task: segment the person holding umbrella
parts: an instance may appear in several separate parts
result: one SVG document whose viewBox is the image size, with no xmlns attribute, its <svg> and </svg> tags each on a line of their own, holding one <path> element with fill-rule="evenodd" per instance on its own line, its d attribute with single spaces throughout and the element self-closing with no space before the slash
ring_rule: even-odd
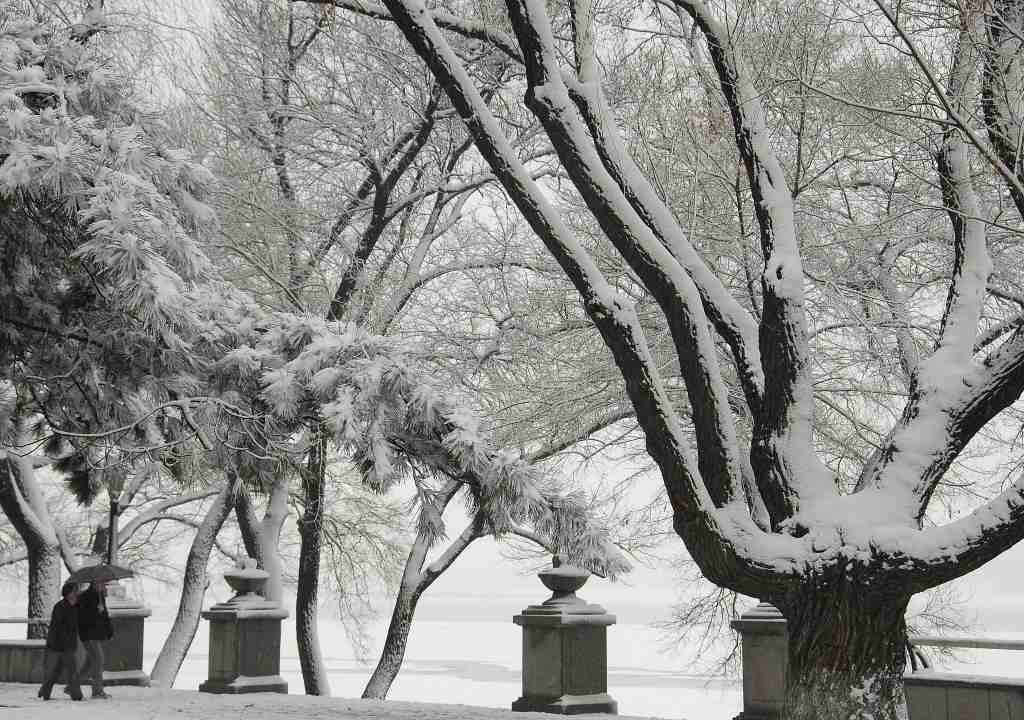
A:
<svg viewBox="0 0 1024 720">
<path fill-rule="evenodd" d="M 86 651 L 87 658 L 82 670 L 82 677 L 92 678 L 92 698 L 109 699 L 110 695 L 105 692 L 103 684 L 103 672 L 104 662 L 103 643 L 113 637 L 113 628 L 106 605 L 106 580 L 100 579 L 93 581 L 90 585 L 79 597 L 78 622 L 78 633 Z"/>
<path fill-rule="evenodd" d="M 135 574 L 130 569 L 109 563 L 86 566 L 78 569 L 69 576 L 68 583 L 90 583 L 90 587 L 78 596 L 78 634 L 86 650 L 87 659 L 81 670 L 83 677 L 92 677 L 92 697 L 106 699 L 110 697 L 105 691 L 103 685 L 103 674 L 104 660 L 103 643 L 112 638 L 114 634 L 106 603 L 106 588 L 108 582 L 130 577 Z"/>
<path fill-rule="evenodd" d="M 62 599 L 56 603 L 53 609 L 46 639 L 46 665 L 44 681 L 38 692 L 38 697 L 49 701 L 53 686 L 58 680 L 63 669 L 68 672 L 68 681 L 65 691 L 74 701 L 81 701 L 83 696 L 79 681 L 79 672 L 76 657 L 78 639 L 77 584 L 68 581 L 61 589 Z"/>
</svg>

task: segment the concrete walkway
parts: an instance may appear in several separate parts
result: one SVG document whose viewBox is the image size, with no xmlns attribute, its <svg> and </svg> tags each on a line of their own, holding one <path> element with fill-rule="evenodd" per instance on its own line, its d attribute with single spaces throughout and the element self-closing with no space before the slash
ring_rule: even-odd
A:
<svg viewBox="0 0 1024 720">
<path fill-rule="evenodd" d="M 0 683 L 0 718 L 15 720 L 138 720 L 325 720 L 553 720 L 554 715 L 460 705 L 414 703 L 394 701 L 384 702 L 342 698 L 329 698 L 276 694 L 214 695 L 192 691 L 128 687 L 110 687 L 111 700 L 88 700 L 73 703 L 62 691 L 62 686 L 55 686 L 52 700 L 45 702 L 36 697 L 37 685 Z M 582 720 L 608 720 L 608 715 L 585 714 L 573 716 Z M 626 716 L 617 716 L 622 720 L 642 720 Z"/>
</svg>

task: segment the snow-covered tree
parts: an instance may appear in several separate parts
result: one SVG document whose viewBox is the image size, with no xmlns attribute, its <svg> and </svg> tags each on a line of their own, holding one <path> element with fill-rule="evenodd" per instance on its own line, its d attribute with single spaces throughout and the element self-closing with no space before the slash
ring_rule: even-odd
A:
<svg viewBox="0 0 1024 720">
<path fill-rule="evenodd" d="M 472 149 L 472 141 L 423 68 L 408 72 L 413 55 L 395 30 L 350 15 L 271 0 L 229 0 L 219 4 L 214 22 L 201 30 L 205 70 L 182 81 L 199 87 L 203 128 L 193 142 L 220 178 L 215 203 L 222 221 L 221 236 L 211 253 L 231 280 L 250 289 L 265 305 L 319 314 L 398 336 L 423 348 L 416 361 L 456 385 L 488 359 L 471 353 L 474 320 L 487 314 L 464 289 L 504 285 L 509 274 L 533 271 L 511 242 L 496 258 L 491 239 L 466 208 L 477 204 L 496 180 Z M 277 477 L 268 493 L 262 519 L 245 493 L 239 495 L 236 510 L 248 544 L 271 574 L 271 596 L 280 597 L 281 562 L 276 550 L 287 511 L 292 479 L 301 484 L 301 539 L 295 610 L 299 652 L 307 693 L 327 693 L 326 679 L 315 638 L 318 574 L 332 575 L 331 565 L 315 570 L 329 535 L 317 520 L 330 520 L 328 475 L 319 460 L 293 478 Z M 416 600 L 473 540 L 503 532 L 487 520 L 491 508 L 472 508 L 472 528 L 439 546 L 437 532 L 415 531 L 379 667 L 365 693 L 383 698 L 399 669 Z M 444 492 L 422 473 L 411 523 L 429 529 L 466 492 L 466 483 L 449 481 Z M 495 101 L 506 79 L 508 62 L 489 52 L 474 60 L 474 72 L 493 89 L 486 92 Z M 427 581 L 419 574 L 431 552 L 446 558 Z M 475 387 L 457 393 L 464 403 L 486 406 Z M 524 147 L 533 142 L 529 126 L 519 137 Z M 456 340 L 442 348 L 435 340 L 440 334 Z M 397 84 L 405 88 L 397 97 L 390 92 Z M 583 510 L 571 504 L 566 513 Z"/>
<path fill-rule="evenodd" d="M 797 211 L 806 166 L 785 167 L 786 118 L 771 105 L 772 89 L 754 84 L 762 45 L 744 42 L 759 15 L 780 22 L 788 6 L 717 8 L 697 0 L 669 0 L 639 24 L 666 18 L 674 38 L 702 37 L 705 62 L 726 112 L 761 258 L 751 292 L 730 292 L 737 267 L 719 254 L 708 257 L 686 217 L 674 212 L 631 154 L 606 91 L 601 54 L 606 22 L 627 28 L 620 15 L 598 3 L 507 0 L 505 14 L 475 15 L 475 7 L 427 7 L 417 0 L 386 0 L 380 5 L 335 0 L 334 5 L 396 23 L 444 89 L 513 202 L 576 287 L 587 314 L 614 358 L 672 506 L 674 529 L 705 576 L 720 586 L 776 604 L 791 624 L 786 718 L 896 718 L 902 704 L 906 606 L 913 595 L 973 571 L 1024 537 L 1021 480 L 958 519 L 936 527 L 924 521 L 939 482 L 979 431 L 1015 402 L 1024 388 L 1024 345 L 1018 307 L 1001 305 L 1008 266 L 993 269 L 990 251 L 1015 258 L 1005 239 L 1019 233 L 1021 186 L 1019 170 L 1019 12 L 1001 4 L 985 15 L 965 9 L 944 25 L 923 8 L 901 6 L 899 16 L 880 0 L 875 15 L 829 3 L 822 12 L 863 26 L 862 43 L 844 56 L 845 66 L 872 77 L 871 94 L 851 99 L 822 80 L 801 101 L 839 102 L 845 112 L 817 116 L 823 128 L 841 130 L 851 112 L 883 139 L 900 172 L 929 173 L 933 192 L 910 208 L 927 243 L 874 236 L 869 243 L 895 243 L 877 256 L 884 271 L 878 285 L 907 384 L 904 404 L 846 486 L 818 452 L 824 423 L 815 399 L 815 346 L 831 301 L 808 290 L 803 251 L 826 226 Z M 533 180 L 464 66 L 451 37 L 472 39 L 504 50 L 525 72 L 524 104 L 539 120 L 576 192 L 633 281 L 660 309 L 687 397 L 682 414 L 631 294 L 613 282 L 543 187 Z M 897 31 L 900 52 L 868 42 L 886 29 Z M 915 261 L 939 274 L 940 282 L 903 276 Z M 839 335 L 846 345 L 865 337 L 850 326 Z M 928 59 L 942 50 L 949 59 L 941 71 Z M 936 206 L 948 214 L 945 228 L 934 224 Z M 693 120 L 682 114 L 674 124 L 685 131 Z M 839 179 L 849 189 L 857 179 L 851 173 Z M 808 66 L 818 50 L 804 50 Z M 804 85 L 814 74 L 791 77 Z"/>
<path fill-rule="evenodd" d="M 558 549 L 614 571 L 624 566 L 573 500 L 554 492 L 526 462 L 491 447 L 476 416 L 428 383 L 404 344 L 371 334 L 354 325 L 312 319 L 308 315 L 269 311 L 218 278 L 196 239 L 211 214 L 199 197 L 210 175 L 161 142 L 164 134 L 82 42 L 85 34 L 103 25 L 101 14 L 67 31 L 11 17 L 3 35 L 5 147 L 2 266 L 8 282 L 0 299 L 6 344 L 0 357 L 7 382 L 3 421 L 8 465 L 26 462 L 25 442 L 44 443 L 84 500 L 106 486 L 112 514 L 135 485 L 124 480 L 141 463 L 158 462 L 183 483 L 199 471 L 224 476 L 192 545 L 178 617 L 153 675 L 159 683 L 172 679 L 196 626 L 210 550 L 242 483 L 272 489 L 283 474 L 301 478 L 304 498 L 299 575 L 312 588 L 296 621 L 313 644 L 326 467 L 338 449 L 357 461 L 369 486 L 385 490 L 399 477 L 442 475 L 470 488 L 473 503 L 493 534 L 505 533 L 513 523 L 530 527 Z M 12 470 L 1 487 L 10 494 L 20 492 Z M 39 587 L 56 588 L 57 576 L 50 572 Z M 437 519 L 430 517 L 435 537 L 443 532 Z M 312 686 L 322 686 L 311 666 Z"/>
<path fill-rule="evenodd" d="M 5 387 L 0 440 L 4 453 L 4 508 L 21 532 L 29 553 L 30 615 L 41 617 L 58 592 L 60 533 L 49 518 L 33 475 L 32 455 L 40 436 L 27 423 L 48 425 L 69 470 L 86 462 L 85 444 L 67 440 L 82 431 L 131 416 L 132 397 L 145 396 L 153 373 L 174 374 L 167 357 L 182 346 L 179 331 L 190 321 L 180 293 L 205 273 L 208 264 L 194 241 L 193 230 L 210 215 L 198 197 L 209 175 L 182 155 L 161 147 L 152 119 L 135 113 L 120 81 L 108 73 L 86 41 L 102 26 L 102 15 L 92 10 L 80 22 L 64 28 L 30 20 L 9 5 L 0 16 L 0 100 L 4 122 L 0 135 L 0 259 L 3 289 L 0 293 L 0 373 Z M 157 345 L 143 360 L 132 351 Z M 90 457 L 99 471 L 110 459 Z"/>
</svg>

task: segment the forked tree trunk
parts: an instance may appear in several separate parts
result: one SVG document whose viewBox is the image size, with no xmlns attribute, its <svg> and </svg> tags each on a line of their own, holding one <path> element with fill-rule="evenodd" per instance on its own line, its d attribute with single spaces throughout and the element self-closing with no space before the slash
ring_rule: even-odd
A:
<svg viewBox="0 0 1024 720">
<path fill-rule="evenodd" d="M 789 634 L 789 665 L 785 720 L 906 720 L 903 690 L 903 676 L 907 635 L 905 614 L 910 597 L 892 593 L 880 583 L 858 585 L 844 583 L 840 585 L 811 586 L 802 593 L 779 602 L 780 610 L 787 619 Z"/>
<path fill-rule="evenodd" d="M 173 624 L 150 673 L 151 685 L 168 688 L 172 686 L 193 640 L 200 621 L 204 595 L 209 584 L 207 568 L 216 537 L 234 505 L 234 498 L 239 482 L 238 478 L 232 473 L 222 490 L 214 499 L 193 539 L 185 569 L 179 607 Z"/>
<path fill-rule="evenodd" d="M 237 496 L 235 506 L 236 516 L 246 549 L 250 556 L 257 559 L 260 568 L 267 572 L 269 576 L 262 595 L 268 600 L 279 602 L 283 601 L 283 567 L 280 554 L 280 542 L 283 526 L 288 514 L 289 481 L 287 477 L 279 477 L 274 480 L 268 495 L 266 508 L 262 520 L 258 519 L 250 497 L 241 489 Z"/>
<path fill-rule="evenodd" d="M 362 698 L 384 700 L 402 665 L 417 603 L 420 596 L 419 592 L 403 585 L 400 589 L 396 599 L 390 624 L 383 648 L 377 665 L 362 694 Z"/>
<path fill-rule="evenodd" d="M 305 692 L 310 695 L 330 695 L 330 690 L 319 644 L 317 631 L 318 589 L 322 541 L 322 519 L 325 485 L 325 441 L 320 437 L 310 446 L 308 467 L 302 474 L 304 509 L 299 523 L 300 537 L 300 549 L 298 575 L 296 591 L 296 636 Z"/>
<path fill-rule="evenodd" d="M 435 561 L 424 568 L 431 541 L 430 535 L 421 531 L 411 547 L 407 558 L 384 645 L 377 665 L 363 692 L 362 698 L 384 700 L 401 668 L 417 604 L 422 595 L 461 555 L 470 544 L 484 535 L 484 514 L 480 510 L 458 537 L 454 539 Z M 438 512 L 443 513 L 448 504 L 459 489 L 459 482 L 449 482 L 436 499 Z"/>
</svg>

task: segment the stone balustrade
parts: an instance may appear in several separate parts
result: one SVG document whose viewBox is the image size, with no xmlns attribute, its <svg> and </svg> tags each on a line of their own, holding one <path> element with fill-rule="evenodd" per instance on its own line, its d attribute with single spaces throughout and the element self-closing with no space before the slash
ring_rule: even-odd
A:
<svg viewBox="0 0 1024 720">
<path fill-rule="evenodd" d="M 1024 720 L 1024 679 L 939 672 L 930 669 L 906 673 L 904 678 L 909 720 Z M 741 635 L 743 659 L 743 711 L 734 720 L 779 720 L 782 714 L 788 661 L 788 636 L 785 619 L 772 605 L 762 603 L 731 624 Z M 913 649 L 922 645 L 1013 650 L 1024 650 L 1024 642 L 971 638 L 942 638 L 910 637 Z"/>
<path fill-rule="evenodd" d="M 115 636 L 105 644 L 104 661 L 104 684 L 109 685 L 149 685 L 149 677 L 142 669 L 143 656 L 144 620 L 152 613 L 148 608 L 137 602 L 126 598 L 117 586 L 111 584 L 112 592 L 106 601 Z M 0 639 L 0 682 L 42 683 L 45 667 L 45 639 Z M 50 618 L 1 618 L 0 624 L 39 624 L 48 625 Z M 85 657 L 84 649 L 80 643 L 77 652 L 79 664 L 83 665 Z"/>
<path fill-rule="evenodd" d="M 0 682 L 27 683 L 37 684 L 42 682 L 45 670 L 45 639 L 0 639 Z M 0 618 L 0 624 L 22 624 L 39 623 L 48 624 L 49 619 L 33 618 Z M 84 648 L 79 645 L 77 656 L 80 664 L 85 658 Z"/>
</svg>

